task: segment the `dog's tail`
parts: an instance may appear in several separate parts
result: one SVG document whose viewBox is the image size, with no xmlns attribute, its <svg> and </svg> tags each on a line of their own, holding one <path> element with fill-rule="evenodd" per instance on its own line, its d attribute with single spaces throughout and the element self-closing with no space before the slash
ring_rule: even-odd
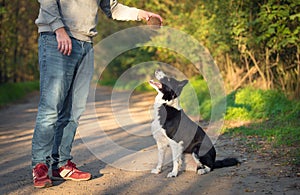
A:
<svg viewBox="0 0 300 195">
<path fill-rule="evenodd" d="M 242 163 L 237 159 L 235 158 L 226 158 L 222 160 L 216 160 L 214 164 L 213 168 L 217 168 L 228 167 L 238 165 Z"/>
</svg>

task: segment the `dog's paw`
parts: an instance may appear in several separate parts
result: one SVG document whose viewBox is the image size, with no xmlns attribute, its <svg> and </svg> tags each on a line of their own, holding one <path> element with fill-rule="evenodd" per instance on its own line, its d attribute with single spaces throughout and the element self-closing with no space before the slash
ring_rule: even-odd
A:
<svg viewBox="0 0 300 195">
<path fill-rule="evenodd" d="M 205 169 L 198 169 L 197 172 L 198 175 L 203 175 L 207 173 Z"/>
<path fill-rule="evenodd" d="M 177 177 L 177 175 L 178 173 L 177 173 L 172 172 L 168 173 L 167 177 L 169 178 L 173 177 Z"/>
<path fill-rule="evenodd" d="M 151 173 L 156 174 L 157 174 L 161 173 L 161 169 L 159 169 L 155 168 L 157 169 L 153 169 L 152 168 Z"/>
<path fill-rule="evenodd" d="M 209 167 L 205 166 L 203 166 L 205 167 L 197 170 L 197 174 L 202 175 L 209 173 L 211 169 Z"/>
</svg>

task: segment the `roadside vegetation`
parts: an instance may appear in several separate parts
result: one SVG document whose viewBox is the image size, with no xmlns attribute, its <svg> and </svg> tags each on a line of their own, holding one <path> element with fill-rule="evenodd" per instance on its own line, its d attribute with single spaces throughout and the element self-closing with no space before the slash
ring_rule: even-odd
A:
<svg viewBox="0 0 300 195">
<path fill-rule="evenodd" d="M 209 1 L 197 0 L 181 1 L 177 0 L 153 1 L 128 0 L 124 3 L 161 14 L 164 19 L 163 25 L 180 30 L 190 35 L 209 50 L 223 77 L 227 93 L 226 100 L 227 104 L 225 118 L 225 125 L 223 132 L 228 134 L 242 136 L 254 151 L 260 149 L 259 138 L 271 145 L 275 152 L 279 148 L 288 148 L 291 162 L 300 166 L 300 78 L 300 1 L 292 0 L 270 0 L 266 1 L 256 0 L 223 0 Z M 16 100 L 22 97 L 27 93 L 38 88 L 39 72 L 38 74 L 37 43 L 38 33 L 34 22 L 38 13 L 38 1 L 24 1 L 12 0 L 1 2 L 0 11 L 0 106 Z M 100 84 L 112 86 L 125 71 L 141 62 L 156 61 L 170 64 L 190 78 L 190 83 L 195 89 L 199 103 L 199 110 L 187 109 L 192 106 L 189 101 L 189 96 L 183 92 L 182 106 L 195 114 L 199 113 L 204 120 L 209 120 L 211 107 L 210 94 L 205 81 L 199 77 L 199 73 L 191 62 L 178 54 L 165 48 L 142 47 L 125 52 L 112 61 L 106 68 L 101 76 Z M 108 19 L 103 14 L 99 14 L 99 23 L 97 27 L 99 34 L 94 40 L 95 45 L 109 35 L 124 29 L 141 25 L 141 22 L 118 22 Z M 136 90 L 143 91 L 151 90 L 147 84 L 139 84 Z M 138 78 L 143 78 L 150 70 L 146 68 L 137 73 Z M 133 82 L 125 85 L 123 89 L 129 89 L 137 84 Z"/>
<path fill-rule="evenodd" d="M 23 98 L 25 96 L 30 92 L 39 90 L 39 82 L 37 81 L 27 81 L 29 82 L 15 83 L 8 83 L 0 85 L 0 107 L 1 107 L 8 104 Z"/>
</svg>

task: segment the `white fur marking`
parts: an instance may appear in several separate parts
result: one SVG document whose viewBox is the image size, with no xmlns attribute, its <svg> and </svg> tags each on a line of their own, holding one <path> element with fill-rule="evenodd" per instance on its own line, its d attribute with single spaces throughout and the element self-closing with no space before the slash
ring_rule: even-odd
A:
<svg viewBox="0 0 300 195">
<path fill-rule="evenodd" d="M 166 176 L 169 177 L 176 177 L 178 174 L 178 172 L 182 163 L 183 144 L 183 141 L 181 141 L 178 143 L 171 139 L 169 139 L 170 146 L 172 151 L 173 166 L 173 170 Z"/>
<path fill-rule="evenodd" d="M 157 174 L 161 172 L 165 155 L 166 150 L 168 146 L 168 142 L 166 138 L 162 132 L 162 128 L 161 130 L 156 132 L 153 136 L 156 141 L 158 149 L 158 161 L 157 165 L 155 169 L 152 169 L 151 173 L 153 173 Z"/>
<path fill-rule="evenodd" d="M 193 158 L 196 163 L 198 168 L 204 166 L 202 164 L 196 156 L 196 155 L 193 151 L 192 156 Z"/>
<path fill-rule="evenodd" d="M 204 168 L 203 169 L 199 169 L 197 172 L 197 174 L 202 175 L 209 173 L 211 170 L 212 169 L 204 165 Z"/>
<path fill-rule="evenodd" d="M 160 71 L 156 71 L 155 73 L 155 77 L 159 80 L 165 77 L 167 76 L 163 73 L 165 72 Z"/>
</svg>

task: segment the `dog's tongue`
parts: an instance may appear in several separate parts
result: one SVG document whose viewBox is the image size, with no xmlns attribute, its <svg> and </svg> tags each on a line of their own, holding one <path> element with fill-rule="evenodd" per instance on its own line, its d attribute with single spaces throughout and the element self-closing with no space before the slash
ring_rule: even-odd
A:
<svg viewBox="0 0 300 195">
<path fill-rule="evenodd" d="M 155 82 L 152 80 L 149 81 L 150 84 L 154 85 L 160 89 L 162 88 L 162 84 L 158 82 Z"/>
</svg>

